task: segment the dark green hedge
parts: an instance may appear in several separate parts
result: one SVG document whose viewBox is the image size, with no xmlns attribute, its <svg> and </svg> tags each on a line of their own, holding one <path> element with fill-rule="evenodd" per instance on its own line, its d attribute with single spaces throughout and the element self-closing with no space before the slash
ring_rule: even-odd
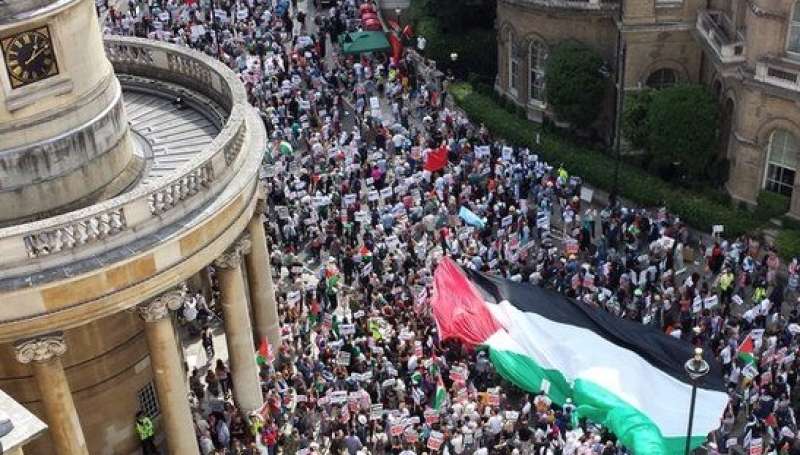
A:
<svg viewBox="0 0 800 455">
<path fill-rule="evenodd" d="M 540 131 L 539 126 L 503 109 L 489 96 L 473 91 L 469 84 L 461 83 L 451 86 L 452 97 L 474 122 L 482 123 L 495 135 L 518 145 L 525 145 L 536 151 L 547 161 L 554 165 L 563 164 L 569 172 L 579 176 L 592 185 L 609 191 L 613 186 L 615 159 L 600 152 L 575 145 L 565 140 Z M 762 223 L 749 212 L 718 201 L 717 197 L 704 192 L 694 193 L 673 186 L 635 167 L 624 163 L 620 167 L 620 192 L 622 197 L 646 206 L 664 205 L 672 212 L 697 229 L 708 232 L 714 224 L 724 224 L 726 235 L 733 236 L 754 231 Z M 541 136 L 541 144 L 537 146 L 534 139 L 538 131 Z"/>
<path fill-rule="evenodd" d="M 779 194 L 764 190 L 759 193 L 757 200 L 757 212 L 761 218 L 768 219 L 778 217 L 784 214 L 789 210 L 790 198 L 784 195 Z"/>
<path fill-rule="evenodd" d="M 783 257 L 788 259 L 796 256 L 800 256 L 800 230 L 784 229 L 779 232 L 775 242 L 779 252 Z"/>
</svg>

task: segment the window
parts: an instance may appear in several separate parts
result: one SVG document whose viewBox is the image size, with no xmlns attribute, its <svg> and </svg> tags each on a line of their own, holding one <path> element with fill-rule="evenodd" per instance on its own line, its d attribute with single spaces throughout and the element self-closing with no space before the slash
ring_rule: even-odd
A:
<svg viewBox="0 0 800 455">
<path fill-rule="evenodd" d="M 777 193 L 791 197 L 797 164 L 798 144 L 794 135 L 787 131 L 782 129 L 777 129 L 770 136 L 768 148 L 768 158 L 765 182 L 765 189 Z"/>
<path fill-rule="evenodd" d="M 154 418 L 160 414 L 160 410 L 154 386 L 152 382 L 150 382 L 137 393 L 137 398 L 139 406 L 139 410 L 143 411 L 149 418 Z"/>
<path fill-rule="evenodd" d="M 793 11 L 789 26 L 789 35 L 787 45 L 787 50 L 791 52 L 800 53 L 800 1 L 794 3 Z"/>
<path fill-rule="evenodd" d="M 545 45 L 539 41 L 534 41 L 530 43 L 529 52 L 529 97 L 531 101 L 544 102 L 545 88 L 544 84 L 545 64 L 547 57 L 547 53 Z"/>
<path fill-rule="evenodd" d="M 661 89 L 675 85 L 677 78 L 674 70 L 667 68 L 662 68 L 651 73 L 647 80 L 646 85 L 651 88 L 656 89 Z"/>
<path fill-rule="evenodd" d="M 510 85 L 509 87 L 511 92 L 516 95 L 518 91 L 519 83 L 518 79 L 519 69 L 519 62 L 517 58 L 512 57 L 510 61 L 509 74 Z"/>
<path fill-rule="evenodd" d="M 512 95 L 516 96 L 519 88 L 519 61 L 516 56 L 514 38 L 513 32 L 510 29 L 507 34 L 508 79 L 509 91 Z"/>
</svg>

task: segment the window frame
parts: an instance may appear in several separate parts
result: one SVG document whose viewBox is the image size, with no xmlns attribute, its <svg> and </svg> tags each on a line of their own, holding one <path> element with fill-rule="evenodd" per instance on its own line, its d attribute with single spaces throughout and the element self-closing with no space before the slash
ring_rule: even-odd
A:
<svg viewBox="0 0 800 455">
<path fill-rule="evenodd" d="M 548 55 L 546 44 L 540 40 L 533 40 L 529 43 L 528 50 L 528 102 L 535 105 L 543 106 L 546 102 L 546 89 L 544 81 L 545 73 L 545 66 Z M 536 81 L 539 81 L 539 89 L 540 97 L 535 97 L 534 94 L 536 92 L 535 85 Z M 534 65 L 534 57 L 536 61 L 536 65 Z"/>
<path fill-rule="evenodd" d="M 767 191 L 792 197 L 794 184 L 798 170 L 798 156 L 800 153 L 800 148 L 797 136 L 790 131 L 784 128 L 776 128 L 770 133 L 767 147 L 762 188 Z M 773 147 L 776 136 L 779 132 L 784 133 L 793 139 L 794 143 L 794 168 L 785 165 L 784 163 L 772 160 L 773 151 Z M 786 171 L 793 173 L 792 183 L 784 183 L 782 177 Z M 771 178 L 771 168 L 776 168 L 777 172 L 778 178 Z M 788 151 L 783 143 L 781 152 L 784 154 Z M 787 189 L 787 192 L 781 191 L 782 188 Z"/>
<path fill-rule="evenodd" d="M 650 72 L 645 80 L 645 86 L 650 89 L 659 90 L 677 85 L 679 81 L 678 72 L 672 68 L 668 67 L 660 67 L 655 70 Z M 670 74 L 673 76 L 672 81 L 669 85 L 664 85 L 663 82 L 664 79 L 663 76 L 659 78 L 659 86 L 657 87 L 650 84 L 651 79 L 657 74 L 659 75 L 666 74 Z"/>
<path fill-rule="evenodd" d="M 792 6 L 788 19 L 787 30 L 785 40 L 785 45 L 784 47 L 787 54 L 800 59 L 800 16 L 795 21 L 795 15 L 800 9 L 800 0 L 795 0 Z M 798 47 L 794 49 L 790 48 L 792 42 L 793 30 L 794 25 L 797 27 L 797 41 Z"/>
</svg>

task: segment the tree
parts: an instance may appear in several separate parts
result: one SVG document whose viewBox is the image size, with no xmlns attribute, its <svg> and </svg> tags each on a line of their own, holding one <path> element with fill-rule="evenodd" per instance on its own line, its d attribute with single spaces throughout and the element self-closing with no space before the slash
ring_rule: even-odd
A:
<svg viewBox="0 0 800 455">
<path fill-rule="evenodd" d="M 719 118 L 717 105 L 711 93 L 702 85 L 679 85 L 655 91 L 646 116 L 645 125 L 648 132 L 648 149 L 654 161 L 663 165 L 669 164 L 690 176 L 701 177 L 706 174 L 706 169 L 714 158 L 719 128 Z"/>
<path fill-rule="evenodd" d="M 621 127 L 623 136 L 637 149 L 647 148 L 649 132 L 646 125 L 647 116 L 652 100 L 652 94 L 651 90 L 643 90 L 626 96 Z"/>
<path fill-rule="evenodd" d="M 545 76 L 545 81 L 547 101 L 553 108 L 558 120 L 570 122 L 575 128 L 584 128 L 590 126 L 596 119 L 601 110 L 607 86 L 603 58 L 593 49 L 580 43 L 572 41 L 568 41 L 560 44 L 552 51 L 547 61 Z"/>
</svg>

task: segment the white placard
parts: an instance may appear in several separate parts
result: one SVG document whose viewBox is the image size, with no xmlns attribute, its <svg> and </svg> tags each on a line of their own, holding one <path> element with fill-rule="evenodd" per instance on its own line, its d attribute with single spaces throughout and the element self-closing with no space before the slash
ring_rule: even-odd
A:
<svg viewBox="0 0 800 455">
<path fill-rule="evenodd" d="M 586 187 L 587 186 L 582 186 L 581 188 L 580 195 L 580 199 L 587 202 L 591 203 L 593 196 L 594 190 Z"/>
</svg>

